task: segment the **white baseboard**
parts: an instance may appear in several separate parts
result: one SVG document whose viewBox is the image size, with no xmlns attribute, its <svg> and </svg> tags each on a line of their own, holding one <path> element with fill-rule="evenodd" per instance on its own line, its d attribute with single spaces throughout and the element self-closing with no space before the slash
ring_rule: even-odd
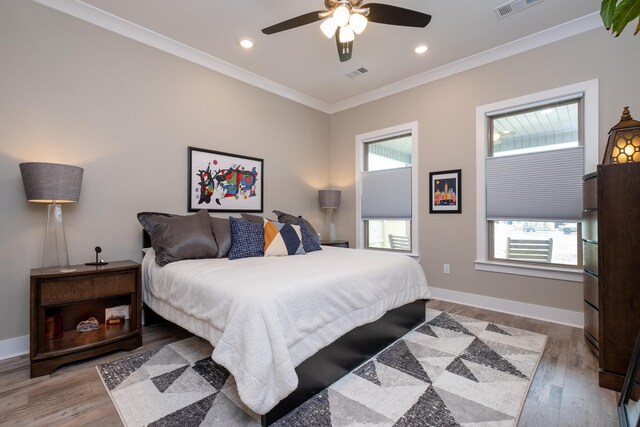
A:
<svg viewBox="0 0 640 427">
<path fill-rule="evenodd" d="M 29 352 L 29 335 L 24 335 L 26 336 L 22 336 L 3 340 L 0 340 L 0 360 L 2 360 L 26 354 Z"/>
<path fill-rule="evenodd" d="M 432 298 L 501 312 L 525 317 L 557 323 L 579 328 L 583 328 L 584 324 L 584 313 L 580 312 L 514 301 L 485 296 L 439 288 L 430 287 Z"/>
</svg>

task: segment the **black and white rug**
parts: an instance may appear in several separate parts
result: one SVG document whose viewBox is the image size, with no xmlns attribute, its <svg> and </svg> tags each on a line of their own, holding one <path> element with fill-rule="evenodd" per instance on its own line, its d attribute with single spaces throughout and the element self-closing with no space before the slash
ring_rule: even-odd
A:
<svg viewBox="0 0 640 427">
<path fill-rule="evenodd" d="M 335 427 L 358 426 L 515 426 L 546 343 L 547 336 L 429 309 L 426 322 L 279 421 L 276 426 L 320 426 Z M 196 337 L 187 339 L 96 367 L 125 426 L 260 426 L 259 417 L 243 405 L 238 396 L 234 380 L 227 370 L 210 359 L 212 348 L 209 343 Z"/>
</svg>

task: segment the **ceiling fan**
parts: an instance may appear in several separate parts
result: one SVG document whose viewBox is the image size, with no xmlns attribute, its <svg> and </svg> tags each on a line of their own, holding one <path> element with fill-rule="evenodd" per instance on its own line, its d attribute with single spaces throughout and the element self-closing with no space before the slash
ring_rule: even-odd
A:
<svg viewBox="0 0 640 427">
<path fill-rule="evenodd" d="M 335 35 L 340 61 L 345 62 L 352 58 L 354 36 L 363 32 L 369 21 L 377 23 L 392 25 L 425 28 L 431 20 L 431 15 L 391 5 L 375 3 L 363 4 L 363 0 L 324 0 L 326 10 L 316 11 L 301 15 L 268 27 L 261 30 L 264 34 L 269 35 L 302 26 L 325 19 L 320 27 L 327 38 L 331 38 Z"/>
</svg>

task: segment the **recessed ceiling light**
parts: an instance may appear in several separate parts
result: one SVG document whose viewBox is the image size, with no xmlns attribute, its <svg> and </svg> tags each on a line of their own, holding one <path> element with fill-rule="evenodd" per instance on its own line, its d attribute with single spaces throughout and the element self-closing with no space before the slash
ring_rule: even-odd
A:
<svg viewBox="0 0 640 427">
<path fill-rule="evenodd" d="M 428 46 L 425 44 L 421 44 L 417 46 L 416 47 L 414 50 L 417 54 L 421 54 L 425 53 L 428 49 Z"/>
<path fill-rule="evenodd" d="M 241 38 L 239 42 L 239 43 L 243 48 L 248 49 L 252 48 L 254 46 L 254 42 L 252 39 L 248 38 Z"/>
</svg>

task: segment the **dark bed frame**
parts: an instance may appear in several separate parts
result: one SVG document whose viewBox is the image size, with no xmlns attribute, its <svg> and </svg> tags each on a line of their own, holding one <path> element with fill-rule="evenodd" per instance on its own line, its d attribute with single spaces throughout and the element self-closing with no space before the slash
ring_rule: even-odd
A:
<svg viewBox="0 0 640 427">
<path fill-rule="evenodd" d="M 266 414 L 261 416 L 261 426 L 269 426 L 296 408 L 310 398 L 350 372 L 355 368 L 425 321 L 425 300 L 418 300 L 389 311 L 378 320 L 358 327 L 347 333 L 300 364 L 295 370 L 299 380 L 298 387 Z M 150 325 L 164 319 L 144 304 L 145 325 Z"/>
</svg>

